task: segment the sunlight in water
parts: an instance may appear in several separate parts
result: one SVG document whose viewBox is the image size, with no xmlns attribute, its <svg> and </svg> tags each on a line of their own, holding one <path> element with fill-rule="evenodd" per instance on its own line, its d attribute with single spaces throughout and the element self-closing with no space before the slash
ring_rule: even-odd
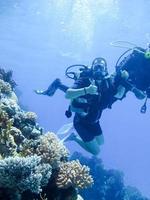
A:
<svg viewBox="0 0 150 200">
<path fill-rule="evenodd" d="M 63 55 L 71 56 L 71 54 L 76 52 L 80 53 L 81 50 L 90 51 L 94 42 L 95 36 L 97 32 L 97 29 L 101 31 L 103 36 L 103 28 L 107 20 L 112 20 L 117 14 L 118 5 L 117 0 L 57 0 L 59 1 L 53 0 L 44 0 L 46 1 L 41 0 L 33 1 L 27 0 L 24 2 L 17 1 L 14 3 L 10 1 L 11 5 L 9 5 L 10 9 L 13 4 L 14 11 L 10 10 L 16 14 L 15 19 L 19 23 L 22 19 L 24 23 L 29 20 L 28 24 L 35 25 L 39 33 L 45 30 L 45 34 L 47 38 L 50 47 L 54 41 L 54 40 L 58 43 L 59 47 L 58 51 L 63 52 Z M 9 9 L 7 4 L 7 18 Z M 37 28 L 40 27 L 40 30 Z"/>
<path fill-rule="evenodd" d="M 72 11 L 70 20 L 68 24 L 67 29 L 73 38 L 72 38 L 74 41 L 81 42 L 81 39 L 87 49 L 91 44 L 92 39 L 93 35 L 94 27 L 94 17 L 90 8 L 90 2 L 87 0 L 81 1 L 83 0 L 76 0 L 72 8 Z"/>
<path fill-rule="evenodd" d="M 118 9 L 118 5 L 116 0 L 95 0 L 97 1 L 89 0 L 60 0 L 58 1 L 50 1 L 51 7 L 51 11 L 56 15 L 55 19 L 61 28 L 62 33 L 65 37 L 70 39 L 72 43 L 72 49 L 77 47 L 73 46 L 74 45 L 79 45 L 80 43 L 80 47 L 86 48 L 87 50 L 91 47 L 93 40 L 94 35 L 97 21 L 99 25 L 103 25 L 103 19 L 107 17 L 107 18 L 111 17 L 111 19 L 115 17 Z"/>
</svg>

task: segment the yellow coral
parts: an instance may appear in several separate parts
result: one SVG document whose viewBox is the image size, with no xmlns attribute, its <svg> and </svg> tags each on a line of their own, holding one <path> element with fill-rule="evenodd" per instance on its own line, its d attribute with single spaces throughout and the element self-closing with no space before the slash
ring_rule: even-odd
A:
<svg viewBox="0 0 150 200">
<path fill-rule="evenodd" d="M 89 168 L 87 166 L 83 165 L 80 164 L 79 160 L 75 160 L 77 161 L 73 161 L 64 163 L 61 164 L 57 179 L 56 178 L 56 183 L 59 189 L 60 188 L 67 188 L 71 186 L 82 189 L 87 187 L 93 184 L 93 179 L 89 173 Z"/>
</svg>

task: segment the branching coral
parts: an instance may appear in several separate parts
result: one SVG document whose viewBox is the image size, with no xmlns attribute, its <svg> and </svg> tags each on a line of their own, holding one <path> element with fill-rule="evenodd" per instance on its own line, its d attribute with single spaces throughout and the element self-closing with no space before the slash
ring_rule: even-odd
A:
<svg viewBox="0 0 150 200">
<path fill-rule="evenodd" d="M 41 158 L 37 156 L 32 156 L 30 157 L 23 158 L 19 157 L 11 158 L 7 158 L 3 160 L 0 160 L 0 178 L 1 176 L 0 183 L 0 187 L 2 188 L 6 188 L 11 189 L 17 192 L 21 193 L 27 190 L 30 190 L 35 193 L 40 193 L 41 191 L 41 187 L 46 185 L 51 175 L 51 166 L 48 164 L 41 164 Z"/>
<path fill-rule="evenodd" d="M 88 167 L 84 165 L 82 166 L 78 160 L 74 161 L 68 162 L 61 164 L 57 179 L 56 178 L 56 183 L 59 189 L 60 188 L 67 188 L 71 186 L 76 187 L 82 189 L 91 186 L 93 184 L 93 180 L 91 176 L 90 174 L 89 176 L 89 169 Z"/>
<path fill-rule="evenodd" d="M 54 168 L 58 166 L 60 162 L 61 161 L 62 161 L 68 157 L 69 153 L 65 146 L 63 144 L 54 133 L 50 132 L 49 132 L 41 136 L 40 137 L 40 144 L 39 144 L 37 149 L 36 150 L 36 154 L 41 156 L 44 163 L 50 163 Z"/>
<path fill-rule="evenodd" d="M 19 107 L 17 98 L 9 83 L 8 84 L 11 73 L 6 75 L 3 70 L 2 72 L 4 76 L 3 78 L 0 69 L 0 143 L 0 199 L 6 200 L 2 195 L 7 194 L 9 200 L 19 200 L 25 198 L 28 193 L 28 199 L 34 199 L 31 197 L 35 197 L 52 200 L 57 199 L 69 200 L 68 199 L 77 200 L 77 192 L 76 187 L 81 188 L 85 188 L 92 184 L 93 180 L 89 174 L 89 168 L 81 165 L 78 161 L 72 162 L 68 162 L 69 153 L 67 149 L 56 135 L 51 132 L 43 133 L 43 129 L 36 123 L 37 115 L 33 112 L 26 112 Z M 39 193 L 43 195 L 46 190 L 46 196 L 40 196 Z M 48 190 L 52 191 L 52 195 L 49 194 Z M 57 180 L 57 187 L 56 184 L 56 176 L 58 173 Z M 8 79 L 7 84 L 3 79 Z M 66 179 L 62 180 L 62 175 Z M 67 171 L 71 172 L 69 175 Z M 53 193 L 54 189 L 56 193 Z"/>
<path fill-rule="evenodd" d="M 47 133 L 42 135 L 41 135 L 38 140 L 26 140 L 24 144 L 23 145 L 22 154 L 26 156 L 27 155 L 32 155 L 36 154 L 42 158 L 42 162 L 47 163 L 48 163 L 54 168 L 58 167 L 61 161 L 66 160 L 67 156 L 68 158 L 69 153 L 65 146 L 63 144 L 54 133 L 50 132 Z"/>
</svg>

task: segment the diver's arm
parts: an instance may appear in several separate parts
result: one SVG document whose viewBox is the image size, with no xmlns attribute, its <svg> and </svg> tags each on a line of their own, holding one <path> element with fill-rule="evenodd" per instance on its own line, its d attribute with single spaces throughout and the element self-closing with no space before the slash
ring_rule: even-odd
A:
<svg viewBox="0 0 150 200">
<path fill-rule="evenodd" d="M 81 96 L 83 96 L 87 94 L 96 95 L 98 95 L 97 88 L 98 87 L 92 84 L 90 86 L 82 88 L 77 89 L 71 88 L 69 88 L 66 92 L 65 98 L 66 97 L 68 99 L 72 99 L 77 98 Z"/>
<path fill-rule="evenodd" d="M 87 91 L 86 92 L 86 88 L 75 89 L 69 88 L 66 92 L 65 98 L 66 96 L 67 99 L 71 99 L 78 98 L 78 97 L 86 95 Z"/>
</svg>

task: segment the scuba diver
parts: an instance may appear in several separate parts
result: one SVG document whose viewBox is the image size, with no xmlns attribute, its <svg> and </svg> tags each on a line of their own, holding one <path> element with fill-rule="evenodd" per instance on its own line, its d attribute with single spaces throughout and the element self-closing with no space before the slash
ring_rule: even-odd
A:
<svg viewBox="0 0 150 200">
<path fill-rule="evenodd" d="M 75 81 L 72 87 L 68 87 L 62 84 L 59 79 L 54 80 L 47 90 L 43 91 L 39 90 L 35 90 L 36 94 L 40 94 L 44 95 L 53 96 L 57 89 L 59 89 L 65 92 L 65 97 L 71 101 L 69 108 L 66 112 L 66 117 L 71 117 L 71 112 L 75 112 L 73 123 L 74 127 L 78 134 L 79 134 L 80 138 L 73 133 L 68 137 L 66 141 L 69 140 L 74 140 L 83 148 L 94 155 L 98 154 L 100 150 L 100 145 L 104 143 L 104 140 L 101 128 L 99 123 L 99 119 L 101 115 L 103 108 L 110 104 L 111 106 L 111 94 L 113 90 L 112 83 L 108 75 L 107 64 L 104 58 L 95 58 L 90 69 L 84 65 L 74 65 L 67 68 L 66 73 L 67 76 L 73 75 L 73 78 Z M 80 73 L 78 78 L 77 73 L 67 71 L 74 66 L 80 66 Z"/>
<path fill-rule="evenodd" d="M 141 108 L 141 113 L 145 113 L 147 108 L 146 103 L 147 103 L 147 99 L 150 98 L 150 43 L 147 44 L 147 48 L 142 48 L 132 43 L 124 41 L 117 41 L 111 44 L 114 45 L 112 46 L 127 48 L 124 46 L 119 45 L 116 43 L 128 44 L 134 46 L 130 48 L 129 48 L 120 56 L 116 64 L 116 73 L 120 73 L 120 71 L 127 71 L 129 76 L 128 80 L 126 84 L 128 84 L 128 83 L 133 86 L 132 88 L 133 92 L 138 89 L 142 95 L 143 92 L 143 100 L 145 94 L 145 100 L 144 104 Z M 126 87 L 127 89 L 126 93 L 127 92 L 130 90 L 130 87 Z M 137 95 L 137 99 L 139 95 Z M 139 91 L 135 92 L 138 93 L 138 92 Z"/>
<path fill-rule="evenodd" d="M 134 92 L 136 96 L 140 99 L 145 98 L 144 94 L 134 86 L 134 91 L 132 84 L 128 83 L 129 73 L 125 70 L 121 70 L 117 73 L 110 75 L 108 73 L 107 64 L 104 58 L 99 57 L 94 59 L 90 68 L 84 65 L 72 65 L 66 69 L 66 76 L 75 80 L 73 86 L 69 87 L 61 83 L 60 79 L 56 79 L 50 85 L 46 91 L 39 90 L 35 90 L 36 94 L 44 95 L 53 96 L 57 89 L 59 89 L 65 92 L 65 97 L 71 101 L 70 105 L 66 113 L 66 117 L 71 117 L 73 111 L 75 113 L 73 121 L 73 125 L 76 131 L 80 137 L 79 137 L 74 133 L 68 136 L 68 138 L 64 141 L 75 141 L 83 148 L 94 155 L 98 155 L 100 151 L 100 146 L 104 143 L 104 139 L 102 131 L 100 124 L 100 120 L 103 110 L 107 108 L 111 108 L 112 104 L 117 100 L 121 100 L 125 97 L 126 91 L 130 90 Z M 78 74 L 74 72 L 68 72 L 73 67 L 80 67 L 80 73 Z"/>
</svg>

